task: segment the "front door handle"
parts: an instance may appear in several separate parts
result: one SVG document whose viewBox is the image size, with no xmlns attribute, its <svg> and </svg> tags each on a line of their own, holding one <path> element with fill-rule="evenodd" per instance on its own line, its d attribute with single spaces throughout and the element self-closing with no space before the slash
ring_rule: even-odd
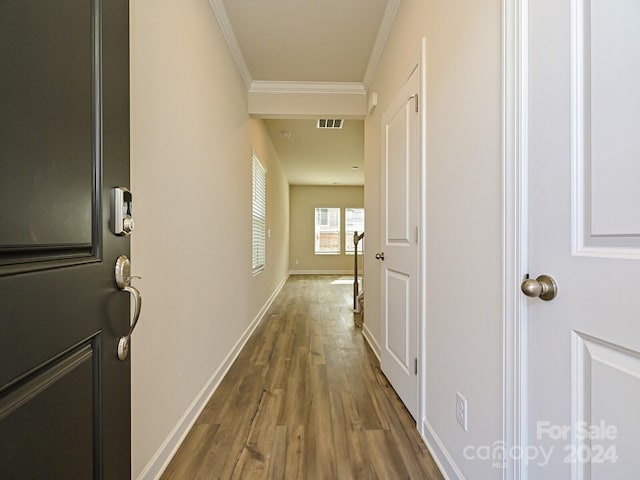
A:
<svg viewBox="0 0 640 480">
<path fill-rule="evenodd" d="M 141 278 L 131 276 L 131 262 L 124 254 L 117 258 L 115 269 L 115 278 L 116 284 L 120 290 L 130 293 L 134 300 L 134 313 L 129 330 L 126 336 L 121 337 L 118 343 L 117 353 L 119 360 L 125 360 L 128 356 L 131 336 L 138 322 L 140 316 L 142 305 L 142 297 L 138 289 L 131 285 L 132 278 Z"/>
<path fill-rule="evenodd" d="M 384 261 L 385 257 L 384 256 L 384 252 L 380 252 L 382 253 L 377 253 L 375 254 L 375 258 L 378 260 Z"/>
</svg>

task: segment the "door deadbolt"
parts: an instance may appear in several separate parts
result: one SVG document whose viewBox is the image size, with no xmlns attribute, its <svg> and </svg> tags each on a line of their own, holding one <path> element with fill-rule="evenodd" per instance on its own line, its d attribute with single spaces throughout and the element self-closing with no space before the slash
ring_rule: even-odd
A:
<svg viewBox="0 0 640 480">
<path fill-rule="evenodd" d="M 135 226 L 132 214 L 132 194 L 126 187 L 117 187 L 112 189 L 112 230 L 115 235 L 122 236 L 130 235 Z"/>
</svg>

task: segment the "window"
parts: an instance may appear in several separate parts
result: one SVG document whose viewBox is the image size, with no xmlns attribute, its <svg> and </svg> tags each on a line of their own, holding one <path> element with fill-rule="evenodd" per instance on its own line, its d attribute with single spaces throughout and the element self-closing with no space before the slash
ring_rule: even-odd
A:
<svg viewBox="0 0 640 480">
<path fill-rule="evenodd" d="M 315 254 L 340 254 L 340 240 L 341 236 L 340 229 L 340 208 L 315 208 Z"/>
<path fill-rule="evenodd" d="M 254 276 L 264 270 L 266 259 L 265 231 L 266 229 L 266 171 L 254 153 L 252 160 L 252 271 Z"/>
<path fill-rule="evenodd" d="M 354 254 L 355 248 L 353 238 L 355 232 L 357 231 L 360 236 L 364 231 L 364 208 L 345 208 L 345 254 Z M 364 250 L 364 238 L 358 243 L 358 254 L 361 254 Z"/>
</svg>

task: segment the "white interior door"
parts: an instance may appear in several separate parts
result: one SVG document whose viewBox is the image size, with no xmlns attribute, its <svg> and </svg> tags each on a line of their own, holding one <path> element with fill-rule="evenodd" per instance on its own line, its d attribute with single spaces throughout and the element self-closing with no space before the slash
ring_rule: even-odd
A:
<svg viewBox="0 0 640 480">
<path fill-rule="evenodd" d="M 381 309 L 383 322 L 382 337 L 381 368 L 409 411 L 416 419 L 417 409 L 417 367 L 418 273 L 419 177 L 419 115 L 417 111 L 419 84 L 419 69 L 416 68 L 382 117 L 383 157 L 382 188 L 382 244 L 383 248 Z"/>
<path fill-rule="evenodd" d="M 543 273 L 552 276 L 558 284 L 558 296 L 553 300 L 527 299 L 527 433 L 529 448 L 528 479 L 557 479 L 628 480 L 640 478 L 640 290 L 640 3 L 636 0 L 539 0 L 529 3 L 529 93 L 528 98 L 529 204 L 529 272 L 533 278 Z M 592 425 L 591 438 L 584 431 Z"/>
</svg>

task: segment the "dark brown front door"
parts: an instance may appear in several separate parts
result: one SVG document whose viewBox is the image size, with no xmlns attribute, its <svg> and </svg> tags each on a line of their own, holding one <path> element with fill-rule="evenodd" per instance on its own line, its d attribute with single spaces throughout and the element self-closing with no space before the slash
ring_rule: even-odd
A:
<svg viewBox="0 0 640 480">
<path fill-rule="evenodd" d="M 128 331 L 130 297 L 114 285 L 114 265 L 119 254 L 129 255 L 129 238 L 112 235 L 109 228 L 111 187 L 129 185 L 129 77 L 128 0 L 4 0 L 0 1 L 0 254 L 0 477 L 4 479 L 125 479 L 130 477 L 130 362 L 117 360 L 117 340 Z"/>
</svg>

